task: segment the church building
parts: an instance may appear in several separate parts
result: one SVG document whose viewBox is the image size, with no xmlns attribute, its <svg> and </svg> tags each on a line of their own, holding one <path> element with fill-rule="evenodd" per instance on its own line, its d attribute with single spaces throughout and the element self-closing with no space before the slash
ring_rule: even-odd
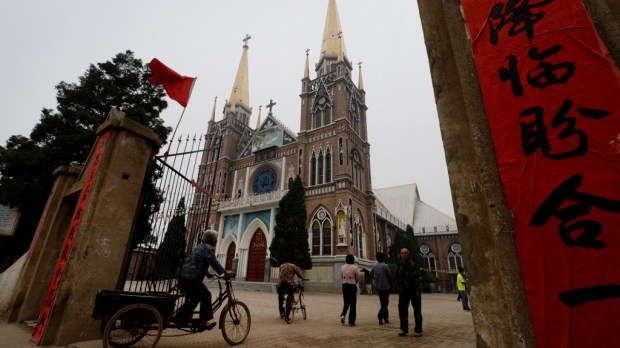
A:
<svg viewBox="0 0 620 348">
<path fill-rule="evenodd" d="M 368 263 L 375 256 L 374 213 L 375 201 L 372 190 L 370 160 L 370 147 L 367 136 L 366 107 L 361 68 L 355 69 L 347 55 L 335 0 L 329 0 L 320 56 L 311 77 L 308 51 L 301 83 L 300 106 L 300 131 L 296 134 L 280 122 L 273 114 L 273 102 L 268 105 L 266 118 L 261 122 L 260 109 L 256 128 L 249 124 L 252 111 L 249 101 L 248 70 L 248 49 L 247 36 L 229 100 L 225 103 L 222 120 L 216 121 L 214 105 L 207 132 L 205 150 L 200 168 L 199 180 L 214 194 L 209 226 L 219 232 L 217 255 L 228 269 L 236 258 L 237 279 L 259 282 L 266 281 L 278 275 L 269 265 L 269 246 L 274 234 L 274 225 L 279 201 L 287 191 L 295 176 L 300 175 L 305 188 L 309 243 L 313 264 L 310 276 L 316 282 L 332 287 L 335 270 L 340 268 L 346 254 L 351 253 L 362 263 Z"/>
</svg>

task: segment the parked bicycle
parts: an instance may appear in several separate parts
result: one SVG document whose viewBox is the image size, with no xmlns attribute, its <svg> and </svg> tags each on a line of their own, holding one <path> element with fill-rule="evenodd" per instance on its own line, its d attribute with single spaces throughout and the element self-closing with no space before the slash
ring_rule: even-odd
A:
<svg viewBox="0 0 620 348">
<path fill-rule="evenodd" d="M 304 288 L 303 284 L 300 280 L 292 291 L 285 295 L 284 301 L 285 313 L 284 319 L 288 325 L 293 322 L 294 316 L 296 312 L 301 311 L 302 316 L 305 321 L 307 317 L 304 295 Z"/>
<path fill-rule="evenodd" d="M 149 347 L 155 347 L 162 335 L 162 331 L 168 328 L 178 329 L 190 333 L 196 333 L 204 331 L 198 325 L 201 321 L 192 319 L 182 322 L 175 322 L 173 318 L 177 301 L 184 300 L 184 295 L 171 293 L 135 292 L 101 290 L 97 294 L 93 311 L 93 318 L 102 319 L 101 327 L 103 347 L 128 347 L 132 346 Z M 224 339 L 231 345 L 238 345 L 245 341 L 250 331 L 251 319 L 248 307 L 242 302 L 235 298 L 230 277 L 216 277 L 219 287 L 219 293 L 212 305 L 214 313 L 223 306 L 218 323 Z"/>
</svg>

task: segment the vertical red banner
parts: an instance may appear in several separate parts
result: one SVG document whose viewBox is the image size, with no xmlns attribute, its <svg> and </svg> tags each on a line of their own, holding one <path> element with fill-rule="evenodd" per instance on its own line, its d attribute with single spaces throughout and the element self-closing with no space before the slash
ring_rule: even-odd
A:
<svg viewBox="0 0 620 348">
<path fill-rule="evenodd" d="M 538 347 L 616 346 L 620 323 L 620 155 L 620 87 L 618 70 L 598 35 L 582 2 L 577 0 L 461 0 L 462 6 L 471 39 L 474 58 L 508 207 L 513 211 L 515 235 L 519 260 Z"/>
<path fill-rule="evenodd" d="M 64 242 L 51 279 L 50 283 L 37 323 L 33 331 L 32 337 L 32 341 L 39 345 L 47 327 L 54 304 L 60 283 L 72 249 L 75 237 L 82 219 L 87 203 L 90 197 L 91 190 L 101 162 L 109 135 L 109 130 L 100 135 L 93 156 L 93 160 L 82 189 Z"/>
</svg>

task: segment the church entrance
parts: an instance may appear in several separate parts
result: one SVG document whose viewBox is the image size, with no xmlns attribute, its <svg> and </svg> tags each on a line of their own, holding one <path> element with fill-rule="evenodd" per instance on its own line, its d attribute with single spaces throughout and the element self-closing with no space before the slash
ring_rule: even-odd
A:
<svg viewBox="0 0 620 348">
<path fill-rule="evenodd" d="M 225 269 L 226 270 L 232 270 L 233 263 L 233 259 L 235 255 L 236 250 L 236 246 L 234 242 L 229 245 L 226 256 Z"/>
<path fill-rule="evenodd" d="M 265 236 L 261 229 L 258 229 L 253 236 L 250 244 L 248 260 L 246 281 L 264 282 L 264 275 L 266 252 L 267 245 Z"/>
</svg>

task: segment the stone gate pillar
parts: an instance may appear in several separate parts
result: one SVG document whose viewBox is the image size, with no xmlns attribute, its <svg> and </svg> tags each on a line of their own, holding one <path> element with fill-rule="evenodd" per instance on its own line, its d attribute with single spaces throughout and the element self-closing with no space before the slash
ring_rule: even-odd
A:
<svg viewBox="0 0 620 348">
<path fill-rule="evenodd" d="M 97 131 L 97 141 L 75 183 L 63 189 L 62 199 L 56 199 L 46 210 L 49 214 L 41 221 L 50 221 L 41 232 L 61 239 L 51 248 L 44 244 L 49 238 L 39 235 L 32 249 L 43 255 L 36 258 L 42 261 L 32 266 L 34 275 L 44 280 L 25 279 L 24 283 L 38 284 L 27 289 L 30 294 L 24 298 L 19 319 L 38 319 L 33 335 L 33 341 L 38 344 L 64 346 L 74 342 L 92 339 L 99 337 L 99 322 L 91 318 L 94 300 L 98 289 L 115 289 L 120 282 L 125 262 L 129 254 L 132 231 L 141 201 L 141 192 L 156 150 L 161 141 L 150 129 L 126 118 L 123 113 L 113 108 L 106 121 Z M 40 310 L 34 318 L 33 311 L 37 306 Z M 55 216 L 48 216 L 53 211 Z M 40 283 L 45 280 L 45 287 Z M 26 273 L 25 278 L 32 277 Z"/>
</svg>

